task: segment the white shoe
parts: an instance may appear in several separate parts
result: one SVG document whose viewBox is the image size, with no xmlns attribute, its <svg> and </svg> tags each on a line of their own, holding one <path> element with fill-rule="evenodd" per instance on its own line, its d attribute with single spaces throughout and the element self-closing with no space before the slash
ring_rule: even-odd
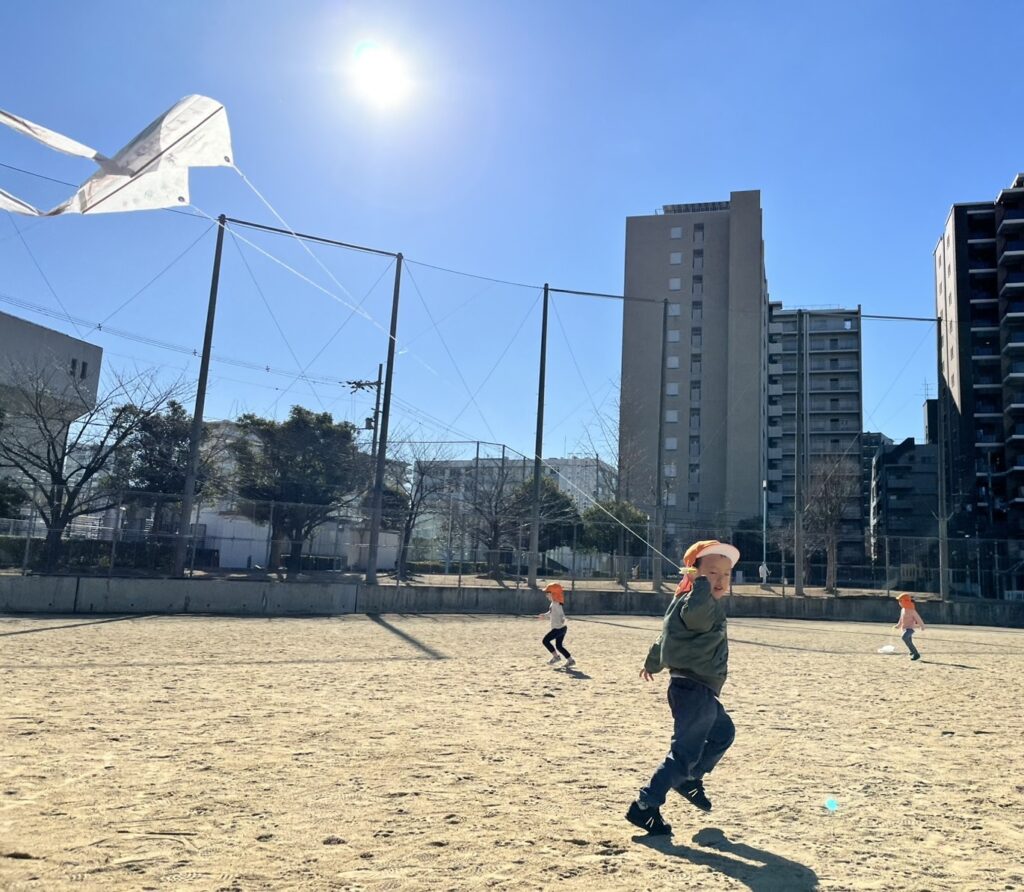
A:
<svg viewBox="0 0 1024 892">
<path fill-rule="evenodd" d="M 576 665 L 576 662 L 574 658 L 569 658 L 566 663 L 564 667 L 568 668 L 572 667 Z"/>
<path fill-rule="evenodd" d="M 561 658 L 558 654 L 554 654 L 548 662 L 548 665 L 554 665 L 560 662 Z"/>
</svg>

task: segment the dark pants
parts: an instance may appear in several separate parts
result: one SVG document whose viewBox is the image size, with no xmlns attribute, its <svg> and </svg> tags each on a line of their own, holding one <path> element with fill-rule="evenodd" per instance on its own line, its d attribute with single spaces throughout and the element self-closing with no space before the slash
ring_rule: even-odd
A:
<svg viewBox="0 0 1024 892">
<path fill-rule="evenodd" d="M 920 655 L 912 640 L 913 634 L 913 629 L 908 629 L 903 632 L 902 639 L 912 655 Z"/>
<path fill-rule="evenodd" d="M 664 761 L 655 772 L 648 785 L 640 790 L 640 800 L 648 805 L 660 807 L 664 803 L 669 790 L 679 786 L 688 780 L 699 779 L 711 771 L 734 741 L 735 731 L 733 722 L 712 690 L 701 683 L 685 678 L 674 677 L 669 685 L 668 698 L 674 724 L 670 750 Z"/>
<path fill-rule="evenodd" d="M 571 659 L 571 654 L 564 648 L 564 638 L 568 628 L 564 626 L 562 628 L 550 630 L 546 636 L 542 639 L 542 643 L 552 654 L 556 653 L 556 649 L 567 659 Z"/>
</svg>

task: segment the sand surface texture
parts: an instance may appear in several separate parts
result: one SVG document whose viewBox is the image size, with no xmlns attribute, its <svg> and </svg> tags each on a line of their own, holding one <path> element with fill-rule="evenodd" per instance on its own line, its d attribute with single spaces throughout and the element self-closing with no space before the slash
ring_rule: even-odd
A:
<svg viewBox="0 0 1024 892">
<path fill-rule="evenodd" d="M 676 829 L 672 840 L 649 841 L 623 820 L 626 806 L 667 750 L 670 726 L 663 676 L 646 685 L 636 675 L 660 622 L 650 618 L 571 617 L 567 644 L 579 661 L 575 671 L 550 669 L 539 641 L 547 626 L 539 620 L 465 616 L 356 616 L 331 619 L 123 618 L 0 618 L 0 889 L 338 889 L 363 890 L 520 889 L 987 890 L 1024 888 L 1024 633 L 984 628 L 933 627 L 917 640 L 925 659 L 912 664 L 887 626 L 731 619 L 731 676 L 722 696 L 739 730 L 736 743 L 706 784 L 715 810 L 706 816 L 673 794 L 663 812 Z M 887 641 L 898 645 L 897 656 L 876 653 Z"/>
</svg>

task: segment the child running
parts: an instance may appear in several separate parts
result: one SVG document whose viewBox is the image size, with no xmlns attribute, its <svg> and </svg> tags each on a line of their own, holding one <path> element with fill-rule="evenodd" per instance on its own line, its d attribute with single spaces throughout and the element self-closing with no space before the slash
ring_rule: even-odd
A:
<svg viewBox="0 0 1024 892">
<path fill-rule="evenodd" d="M 915 661 L 920 659 L 920 654 L 913 642 L 913 635 L 915 630 L 923 630 L 925 626 L 919 614 L 909 593 L 902 593 L 897 600 L 901 607 L 900 616 L 895 628 L 902 631 L 902 639 L 910 652 L 911 660 Z"/>
<path fill-rule="evenodd" d="M 548 662 L 550 666 L 559 663 L 563 656 L 566 660 L 565 667 L 569 668 L 575 666 L 575 661 L 564 645 L 564 640 L 567 630 L 567 626 L 563 609 L 564 599 L 564 590 L 559 583 L 551 583 L 544 590 L 551 605 L 547 612 L 538 615 L 539 619 L 550 618 L 551 629 L 542 640 L 543 645 L 552 655 Z"/>
<path fill-rule="evenodd" d="M 664 617 L 662 635 L 651 648 L 640 676 L 648 681 L 666 666 L 672 675 L 667 694 L 674 724 L 669 753 L 627 811 L 626 820 L 654 835 L 671 834 L 671 826 L 664 821 L 659 810 L 672 788 L 697 808 L 708 813 L 713 807 L 704 790 L 703 780 L 733 743 L 736 728 L 718 698 L 727 676 L 728 648 L 725 611 L 720 601 L 729 592 L 732 570 L 741 555 L 734 546 L 711 539 L 694 543 L 684 554 L 683 578 Z"/>
</svg>

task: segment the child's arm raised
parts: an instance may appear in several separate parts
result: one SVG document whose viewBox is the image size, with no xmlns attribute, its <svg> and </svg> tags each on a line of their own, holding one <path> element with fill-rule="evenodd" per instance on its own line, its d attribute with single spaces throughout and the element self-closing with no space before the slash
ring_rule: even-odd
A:
<svg viewBox="0 0 1024 892">
<path fill-rule="evenodd" d="M 714 625 L 717 614 L 715 602 L 712 596 L 710 581 L 705 577 L 701 576 L 694 580 L 693 589 L 685 596 L 685 601 L 680 612 L 680 618 L 687 629 L 697 632 L 709 631 Z"/>
</svg>

